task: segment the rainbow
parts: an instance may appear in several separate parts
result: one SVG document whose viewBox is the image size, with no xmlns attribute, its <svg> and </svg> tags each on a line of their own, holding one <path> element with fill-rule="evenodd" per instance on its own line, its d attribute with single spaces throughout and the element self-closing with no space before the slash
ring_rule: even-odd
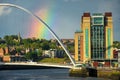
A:
<svg viewBox="0 0 120 80">
<path fill-rule="evenodd" d="M 35 37 L 36 38 L 42 39 L 45 38 L 45 39 L 50 37 L 51 36 L 49 31 L 47 30 L 45 26 L 42 22 L 40 24 L 37 20 L 33 19 L 30 27 L 30 31 L 28 36 L 31 38 Z M 36 12 L 37 17 L 38 16 L 45 22 L 49 25 L 51 26 L 53 23 L 53 21 L 52 10 L 51 10 L 47 7 L 45 7 L 41 9 L 37 11 Z"/>
</svg>

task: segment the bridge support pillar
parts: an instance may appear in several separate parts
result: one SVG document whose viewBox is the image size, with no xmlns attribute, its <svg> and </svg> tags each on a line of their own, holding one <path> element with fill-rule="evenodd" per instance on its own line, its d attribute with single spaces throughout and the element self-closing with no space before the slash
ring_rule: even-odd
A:
<svg viewBox="0 0 120 80">
<path fill-rule="evenodd" d="M 70 68 L 69 75 L 69 76 L 80 77 L 97 77 L 97 70 L 93 68 L 72 68 L 71 70 Z"/>
</svg>

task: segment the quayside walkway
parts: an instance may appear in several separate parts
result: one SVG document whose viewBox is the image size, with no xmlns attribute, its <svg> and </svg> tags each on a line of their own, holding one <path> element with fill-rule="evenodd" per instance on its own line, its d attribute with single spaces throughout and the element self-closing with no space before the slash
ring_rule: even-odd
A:
<svg viewBox="0 0 120 80">
<path fill-rule="evenodd" d="M 14 62 L 8 63 L 7 62 L 5 63 L 1 62 L 0 65 L 1 66 L 18 66 L 16 65 L 21 66 L 29 66 L 27 67 L 31 66 L 40 67 L 38 66 L 43 67 L 51 67 L 55 68 L 53 67 L 58 68 L 68 68 L 69 69 L 73 67 L 73 65 L 63 64 L 59 64 L 55 63 L 57 64 L 53 63 L 44 63 L 30 62 L 16 62 L 12 63 Z"/>
</svg>

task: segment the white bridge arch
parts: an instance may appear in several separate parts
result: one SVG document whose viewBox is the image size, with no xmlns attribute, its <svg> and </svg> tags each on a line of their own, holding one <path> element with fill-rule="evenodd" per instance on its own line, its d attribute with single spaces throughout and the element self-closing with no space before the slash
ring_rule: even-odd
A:
<svg viewBox="0 0 120 80">
<path fill-rule="evenodd" d="M 74 66 L 75 66 L 75 62 L 72 57 L 69 53 L 69 52 L 65 47 L 59 38 L 53 31 L 49 26 L 47 23 L 46 23 L 39 17 L 28 10 L 20 6 L 14 4 L 4 3 L 0 3 L 0 6 L 8 6 L 17 8 L 24 11 L 32 16 L 38 21 L 43 23 L 46 27 L 46 29 L 50 30 L 49 31 L 59 43 L 62 47 L 68 56 L 71 61 L 73 65 Z"/>
</svg>

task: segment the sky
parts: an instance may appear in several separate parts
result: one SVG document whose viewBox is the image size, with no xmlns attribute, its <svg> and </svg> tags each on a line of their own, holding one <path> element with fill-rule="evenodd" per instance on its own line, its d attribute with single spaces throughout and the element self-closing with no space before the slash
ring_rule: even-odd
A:
<svg viewBox="0 0 120 80">
<path fill-rule="evenodd" d="M 74 39 L 74 35 L 75 31 L 81 30 L 80 26 L 81 22 L 81 16 L 82 16 L 84 12 L 97 13 L 99 13 L 112 12 L 113 20 L 114 37 L 114 41 L 120 41 L 120 35 L 119 37 L 120 31 L 120 26 L 119 28 L 120 22 L 120 8 L 119 3 L 120 5 L 120 0 L 0 0 L 0 3 L 9 3 L 21 6 L 22 7 L 29 10 L 30 11 L 34 14 L 38 16 L 50 26 L 50 27 L 56 34 L 60 39 L 64 38 L 65 39 Z M 32 16 L 21 10 L 13 7 L 4 6 L 0 6 L 0 37 L 7 35 L 17 34 L 20 33 L 22 37 L 27 38 L 29 37 L 44 38 L 48 39 L 53 37 L 49 31 L 47 30 L 43 24 L 39 22 L 34 18 Z"/>
</svg>

